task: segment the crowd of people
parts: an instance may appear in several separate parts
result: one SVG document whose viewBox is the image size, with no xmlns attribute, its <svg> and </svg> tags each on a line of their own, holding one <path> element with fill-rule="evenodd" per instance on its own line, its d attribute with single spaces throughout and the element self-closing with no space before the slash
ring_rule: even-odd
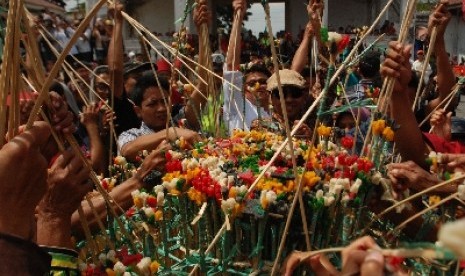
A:
<svg viewBox="0 0 465 276">
<path fill-rule="evenodd" d="M 136 164 L 141 150 L 150 152 L 134 176 L 111 191 L 110 195 L 123 210 L 132 206 L 131 191 L 153 185 L 146 177 L 153 171 L 164 171 L 165 154 L 171 142 L 181 137 L 191 145 L 201 140 L 202 128 L 199 116 L 211 93 L 223 93 L 221 120 L 230 133 L 235 129 L 264 129 L 285 135 L 287 125 L 294 126 L 324 89 L 327 66 L 322 62 L 316 69 L 308 59 L 314 37 L 320 52 L 324 52 L 325 43 L 320 38 L 322 4 L 315 2 L 308 5 L 310 20 L 296 43 L 287 32 L 280 33 L 278 48 L 280 55 L 279 81 L 271 57 L 270 40 L 265 32 L 257 38 L 250 31 L 240 35 L 243 21 L 247 8 L 246 0 L 232 0 L 236 20 L 229 34 L 213 39 L 213 71 L 224 78 L 214 83 L 215 89 L 209 89 L 203 80 L 208 79 L 206 52 L 199 39 L 189 41 L 197 44 L 197 78 L 191 78 L 192 86 L 179 76 L 187 70 L 180 60 L 168 57 L 152 61 L 149 52 L 128 57 L 123 48 L 123 5 L 118 4 L 110 8 L 110 19 L 98 19 L 79 38 L 66 59 L 67 64 L 51 88 L 51 126 L 40 120 L 6 143 L 0 151 L 1 205 L 0 220 L 0 275 L 38 275 L 50 272 L 77 273 L 77 255 L 71 242 L 71 233 L 78 237 L 84 233 L 79 217 L 87 217 L 90 225 L 95 226 L 95 212 L 104 219 L 108 211 L 102 196 L 83 199 L 94 188 L 89 176 L 92 170 L 103 176 L 108 175 L 109 153 L 122 156 Z M 404 162 L 388 164 L 387 171 L 394 190 L 400 192 L 406 189 L 421 191 L 441 181 L 430 169 L 424 160 L 431 151 L 444 153 L 440 162 L 449 171 L 463 171 L 465 167 L 465 147 L 454 133 L 451 117 L 458 103 L 458 96 L 452 96 L 449 106 L 444 106 L 457 82 L 446 49 L 444 36 L 450 17 L 445 0 L 431 13 L 429 24 L 438 30 L 434 51 L 434 64 L 428 64 L 423 84 L 418 82 L 424 65 L 424 50 L 417 50 L 415 62 L 411 63 L 412 45 L 391 41 L 382 63 L 379 50 L 369 50 L 361 57 L 355 71 L 344 76 L 348 81 L 343 93 L 336 93 L 341 85 L 330 87 L 326 101 L 329 107 L 356 104 L 368 98 L 375 98 L 384 78 L 389 77 L 395 81 L 392 95 L 389 99 L 389 115 L 399 125 L 394 138 L 397 150 Z M 49 71 L 57 59 L 55 51 L 60 52 L 73 35 L 80 22 L 70 22 L 60 16 L 45 10 L 36 18 L 37 40 L 45 70 Z M 384 275 L 385 261 L 373 239 L 364 237 L 350 244 L 342 253 L 342 274 Z M 359 107 L 318 120 L 352 134 L 358 131 L 366 134 L 373 109 Z M 336 270 L 325 262 L 323 256 L 315 256 L 303 262 L 300 253 L 293 253 L 283 265 L 283 273 L 289 276 L 298 265 L 307 264 L 319 275 L 333 275 Z M 69 148 L 61 152 L 51 134 L 51 129 L 60 134 L 74 134 L 89 161 L 85 162 Z M 192 13 L 197 30 L 212 20 L 208 5 L 202 0 Z M 295 135 L 311 139 L 317 119 L 315 112 L 299 128 Z M 33 105 L 34 98 L 21 99 L 21 123 L 25 124 Z M 380 31 L 391 35 L 396 32 L 391 22 L 386 22 Z M 442 187 L 440 193 L 449 194 L 457 191 L 457 184 Z M 425 89 L 412 113 L 418 86 Z M 427 119 L 426 129 L 417 125 Z M 431 133 L 421 132 L 432 128 Z"/>
</svg>

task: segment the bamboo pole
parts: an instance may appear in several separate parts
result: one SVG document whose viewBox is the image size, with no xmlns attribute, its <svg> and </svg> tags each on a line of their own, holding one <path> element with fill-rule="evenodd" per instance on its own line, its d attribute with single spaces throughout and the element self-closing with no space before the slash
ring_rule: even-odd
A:
<svg viewBox="0 0 465 276">
<path fill-rule="evenodd" d="M 87 15 L 82 21 L 71 38 L 54 65 L 43 85 L 40 92 L 27 123 L 26 125 L 26 129 L 30 129 L 35 119 L 41 106 L 48 96 L 50 86 L 58 73 L 67 55 L 78 39 L 85 30 L 92 19 L 106 2 L 106 0 L 99 0 Z"/>
</svg>

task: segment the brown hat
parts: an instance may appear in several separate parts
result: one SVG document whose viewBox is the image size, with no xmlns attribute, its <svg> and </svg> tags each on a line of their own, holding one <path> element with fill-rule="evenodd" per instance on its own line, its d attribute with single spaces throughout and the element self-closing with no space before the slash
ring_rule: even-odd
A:
<svg viewBox="0 0 465 276">
<path fill-rule="evenodd" d="M 284 69 L 279 71 L 280 80 L 282 85 L 293 86 L 303 89 L 305 86 L 306 81 L 305 80 L 298 72 L 292 70 L 286 69 Z M 272 91 L 278 88 L 277 78 L 277 74 L 275 72 L 267 81 L 267 89 L 268 91 Z"/>
</svg>

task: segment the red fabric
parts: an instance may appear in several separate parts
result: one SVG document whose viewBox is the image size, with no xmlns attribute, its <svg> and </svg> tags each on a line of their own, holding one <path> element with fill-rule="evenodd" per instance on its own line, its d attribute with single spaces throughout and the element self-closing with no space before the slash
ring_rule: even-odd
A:
<svg viewBox="0 0 465 276">
<path fill-rule="evenodd" d="M 19 100 L 27 100 L 34 99 L 33 94 L 32 92 L 28 91 L 20 91 L 19 98 Z M 7 97 L 7 106 L 10 106 L 11 102 L 11 97 L 10 93 Z"/>
<path fill-rule="evenodd" d="M 433 134 L 427 133 L 423 133 L 424 136 L 427 143 L 431 146 L 434 151 L 442 153 L 448 153 L 461 154 L 465 153 L 465 145 L 461 144 L 460 142 L 452 141 L 447 141 L 441 137 L 438 136 Z"/>
<path fill-rule="evenodd" d="M 184 102 L 182 96 L 179 92 L 178 90 L 174 89 L 172 89 L 171 99 L 171 103 L 174 105 L 177 104 L 181 104 L 181 106 Z"/>
<path fill-rule="evenodd" d="M 171 67 L 169 63 L 163 59 L 161 59 L 157 61 L 157 70 L 158 72 L 162 72 L 171 71 Z"/>
</svg>

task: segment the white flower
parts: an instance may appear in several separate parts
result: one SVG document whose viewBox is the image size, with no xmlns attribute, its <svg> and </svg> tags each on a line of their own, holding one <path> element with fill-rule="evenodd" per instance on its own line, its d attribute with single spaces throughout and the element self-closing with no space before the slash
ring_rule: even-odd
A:
<svg viewBox="0 0 465 276">
<path fill-rule="evenodd" d="M 164 186 L 162 185 L 156 185 L 158 186 L 154 186 L 153 190 L 155 194 L 162 193 L 163 193 L 164 189 Z"/>
<path fill-rule="evenodd" d="M 223 200 L 221 204 L 221 206 L 222 210 L 226 213 L 230 213 L 233 209 L 235 207 L 236 201 L 234 198 L 228 198 L 227 200 Z"/>
<path fill-rule="evenodd" d="M 159 192 L 158 194 L 157 192 L 157 206 L 163 206 L 164 200 L 164 194 L 163 192 Z"/>
<path fill-rule="evenodd" d="M 121 274 L 125 273 L 126 270 L 126 266 L 124 264 L 119 261 L 114 265 L 113 269 L 116 274 Z"/>
<path fill-rule="evenodd" d="M 116 254 L 115 250 L 109 250 L 107 254 L 107 259 L 114 262 L 116 259 Z"/>
<path fill-rule="evenodd" d="M 317 199 L 323 198 L 324 194 L 323 189 L 322 191 L 321 189 L 317 191 L 315 196 L 316 196 Z"/>
<path fill-rule="evenodd" d="M 154 212 L 152 208 L 148 207 L 144 208 L 143 209 L 143 210 L 145 214 L 148 218 L 154 216 Z"/>
<path fill-rule="evenodd" d="M 266 194 L 266 201 L 267 199 L 268 203 L 272 203 L 276 201 L 277 200 L 277 196 L 275 192 L 273 191 L 268 191 Z"/>
<path fill-rule="evenodd" d="M 105 263 L 107 259 L 107 257 L 105 253 L 100 253 L 98 257 L 100 262 L 103 263 Z"/>
<path fill-rule="evenodd" d="M 135 190 L 131 192 L 131 196 L 134 198 L 138 197 L 140 193 L 140 191 L 139 190 Z"/>
<path fill-rule="evenodd" d="M 362 181 L 361 180 L 357 178 L 355 182 L 350 188 L 350 192 L 354 193 L 358 193 L 358 191 L 361 185 L 362 185 Z"/>
<path fill-rule="evenodd" d="M 233 175 L 229 175 L 228 178 L 228 185 L 230 185 L 234 184 L 235 180 Z"/>
<path fill-rule="evenodd" d="M 438 239 L 442 244 L 442 245 L 446 247 L 452 251 L 456 254 L 458 259 L 465 259 L 465 220 L 462 219 L 457 221 L 447 223 L 442 226 L 439 231 L 438 235 Z"/>
<path fill-rule="evenodd" d="M 464 183 L 458 186 L 458 188 L 457 193 L 458 191 L 458 196 L 461 200 L 465 200 L 465 183 Z"/>
<path fill-rule="evenodd" d="M 324 205 L 327 207 L 333 204 L 335 200 L 336 199 L 332 196 L 326 196 L 328 197 L 324 197 Z"/>
<path fill-rule="evenodd" d="M 146 258 L 142 258 L 137 265 L 136 265 L 138 269 L 143 275 L 148 276 L 150 275 L 150 269 L 151 259 L 148 257 L 144 257 Z"/>
</svg>

